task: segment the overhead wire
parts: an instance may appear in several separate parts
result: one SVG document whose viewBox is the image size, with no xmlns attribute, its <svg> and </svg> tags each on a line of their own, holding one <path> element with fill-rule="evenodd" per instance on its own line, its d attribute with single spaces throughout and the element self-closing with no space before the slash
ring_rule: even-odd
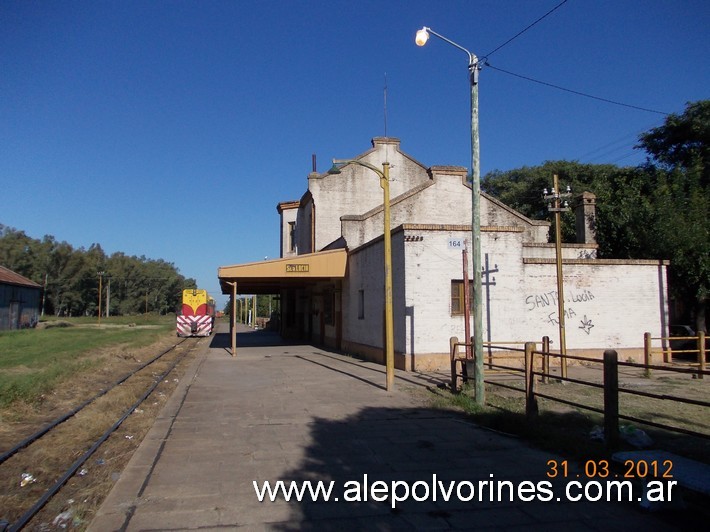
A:
<svg viewBox="0 0 710 532">
<path fill-rule="evenodd" d="M 527 26 L 510 38 L 483 56 L 479 60 L 479 70 L 481 64 L 500 72 L 559 90 L 611 104 L 666 116 L 670 114 L 666 112 L 638 106 L 601 97 L 575 90 L 532 78 L 496 67 L 490 64 L 489 57 L 512 42 L 540 22 L 564 5 L 569 0 L 562 0 L 561 2 Z"/>
<path fill-rule="evenodd" d="M 655 121 L 640 130 L 635 130 L 601 146 L 585 153 L 575 158 L 575 160 L 585 160 L 592 162 L 605 158 L 621 150 L 629 152 L 625 154 L 610 162 L 614 163 L 632 156 L 637 153 L 634 149 L 639 139 L 639 135 L 647 131 L 651 128 L 659 124 Z M 629 140 L 632 136 L 633 140 Z"/>
<path fill-rule="evenodd" d="M 486 60 L 490 56 L 507 45 L 527 31 L 551 14 L 567 2 L 569 0 L 564 0 L 533 22 L 526 27 L 515 35 L 500 45 L 490 52 L 486 54 L 482 58 L 482 60 Z"/>
<path fill-rule="evenodd" d="M 632 155 L 637 155 L 634 153 L 629 153 L 625 155 L 612 160 L 609 164 L 614 164 L 622 160 L 634 156 Z"/>
<path fill-rule="evenodd" d="M 613 156 L 617 156 L 619 160 L 621 159 L 630 157 L 636 153 L 633 149 L 634 144 L 627 141 L 623 144 L 607 150 L 600 153 L 593 157 L 588 159 L 587 162 L 593 163 L 599 161 L 608 160 L 608 158 Z M 619 157 L 619 153 L 624 153 L 627 154 Z"/>
<path fill-rule="evenodd" d="M 547 82 L 532 78 L 496 67 L 487 61 L 483 64 L 488 67 L 500 72 L 532 82 L 581 96 L 607 103 L 652 113 L 669 116 L 671 113 L 638 106 L 601 97 L 593 95 L 572 89 L 567 88 Z"/>
<path fill-rule="evenodd" d="M 636 138 L 640 132 L 640 131 L 634 130 L 603 145 L 599 147 L 585 153 L 575 158 L 576 159 L 583 159 L 591 156 L 596 154 L 601 151 L 611 147 L 622 142 L 627 143 L 630 136 L 634 135 Z M 650 126 L 641 130 L 643 131 L 647 130 Z"/>
</svg>

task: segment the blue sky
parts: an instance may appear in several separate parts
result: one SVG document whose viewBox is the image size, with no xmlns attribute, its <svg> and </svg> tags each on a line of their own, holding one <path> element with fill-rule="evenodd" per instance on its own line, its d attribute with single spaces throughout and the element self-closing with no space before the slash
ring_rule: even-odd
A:
<svg viewBox="0 0 710 532">
<path fill-rule="evenodd" d="M 663 123 L 664 115 L 592 100 L 506 74 L 499 69 L 603 98 L 662 112 L 682 112 L 686 102 L 709 98 L 710 4 L 704 0 L 571 0 L 508 44 L 490 53 L 558 4 L 561 0 L 461 0 L 61 1 L 3 0 L 0 4 L 0 180 L 3 202 L 0 221 L 38 239 L 48 233 L 79 248 L 98 243 L 107 251 L 167 260 L 212 293 L 218 294 L 217 267 L 279 256 L 277 202 L 299 199 L 305 190 L 314 152 L 319 172 L 328 170 L 331 158 L 351 158 L 369 149 L 371 137 L 385 135 L 384 88 L 387 79 L 387 135 L 401 138 L 401 149 L 426 165 L 470 165 L 469 92 L 466 54 L 433 37 L 423 49 L 414 44 L 415 31 L 425 25 L 464 46 L 491 64 L 480 72 L 481 171 L 504 170 L 560 159 L 633 166 L 643 160 L 643 154 L 633 149 L 638 133 Z"/>
</svg>

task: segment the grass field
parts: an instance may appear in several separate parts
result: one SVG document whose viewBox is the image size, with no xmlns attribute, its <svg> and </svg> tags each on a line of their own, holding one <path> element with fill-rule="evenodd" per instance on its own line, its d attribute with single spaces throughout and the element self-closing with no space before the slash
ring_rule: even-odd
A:
<svg viewBox="0 0 710 532">
<path fill-rule="evenodd" d="M 174 328 L 176 319 L 173 315 L 159 316 L 149 316 L 104 318 L 99 326 L 96 318 L 51 319 L 41 323 L 36 329 L 0 332 L 0 407 L 6 407 L 18 400 L 33 403 L 52 390 L 63 379 L 77 372 L 91 369 L 98 361 L 89 355 L 92 350 L 112 345 L 123 345 L 127 347 L 138 347 L 151 344 Z"/>
<path fill-rule="evenodd" d="M 175 336 L 175 316 L 148 316 L 103 319 L 99 327 L 96 318 L 48 320 L 33 330 L 10 331 L 0 334 L 0 452 L 4 452 L 60 416 L 70 412 L 89 398 L 96 398 L 91 403 L 38 440 L 12 456 L 0 466 L 0 517 L 13 523 L 63 474 L 69 463 L 85 451 L 126 412 L 172 363 L 179 363 L 165 379 L 159 381 L 156 389 L 121 425 L 86 464 L 85 474 L 76 475 L 67 482 L 58 496 L 52 497 L 28 526 L 26 530 L 50 530 L 55 517 L 70 508 L 73 520 L 67 528 L 82 530 L 86 527 L 181 379 L 184 371 L 194 360 L 201 342 L 209 342 L 210 338 L 183 341 Z M 103 395 L 98 395 L 160 353 L 168 354 Z M 23 487 L 20 482 L 24 473 L 32 474 L 34 481 Z"/>
</svg>

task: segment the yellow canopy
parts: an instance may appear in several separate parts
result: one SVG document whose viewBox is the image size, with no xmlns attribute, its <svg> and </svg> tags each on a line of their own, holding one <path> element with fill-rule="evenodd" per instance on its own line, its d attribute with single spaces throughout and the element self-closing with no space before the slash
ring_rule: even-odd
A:
<svg viewBox="0 0 710 532">
<path fill-rule="evenodd" d="M 336 279 L 344 279 L 347 262 L 347 252 L 345 248 L 300 255 L 271 260 L 219 267 L 218 272 L 222 294 L 232 294 L 231 283 L 237 282 L 237 293 L 257 294 L 272 293 L 278 293 L 281 288 L 305 286 L 319 280 Z"/>
</svg>

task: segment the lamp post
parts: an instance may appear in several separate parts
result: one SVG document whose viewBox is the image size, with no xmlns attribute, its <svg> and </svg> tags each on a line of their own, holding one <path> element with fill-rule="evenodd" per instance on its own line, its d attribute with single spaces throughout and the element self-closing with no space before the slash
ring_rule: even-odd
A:
<svg viewBox="0 0 710 532">
<path fill-rule="evenodd" d="M 389 173 L 390 163 L 382 162 L 382 170 L 368 163 L 357 160 L 347 160 L 333 159 L 333 165 L 328 174 L 341 174 L 340 167 L 349 164 L 355 164 L 370 169 L 380 177 L 380 185 L 383 190 L 384 224 L 384 262 L 385 284 L 385 354 L 386 376 L 386 390 L 391 392 L 394 388 L 394 349 L 393 318 L 392 285 L 392 253 L 391 249 L 390 206 Z"/>
<path fill-rule="evenodd" d="M 478 73 L 480 68 L 477 56 L 462 46 L 439 34 L 427 27 L 417 31 L 415 41 L 418 46 L 424 46 L 428 40 L 430 34 L 435 36 L 466 53 L 469 60 L 471 115 L 471 166 L 472 204 L 473 278 L 474 285 L 473 290 L 474 339 L 473 343 L 474 363 L 474 382 L 476 403 L 482 406 L 485 402 L 485 395 L 483 371 L 482 318 L 482 285 L 480 199 L 480 153 L 478 111 Z"/>
<path fill-rule="evenodd" d="M 550 195 L 545 187 L 543 191 L 543 197 L 547 200 L 553 200 L 548 205 L 549 212 L 553 212 L 555 217 L 555 238 L 556 260 L 556 270 L 558 294 L 558 321 L 559 327 L 561 375 L 563 378 L 567 378 L 566 339 L 564 305 L 564 298 L 562 266 L 561 245 L 561 212 L 569 211 L 568 201 L 561 205 L 561 198 L 567 198 L 571 196 L 571 190 L 568 185 L 566 193 L 560 193 L 558 179 L 558 175 L 554 173 L 553 180 L 553 187 Z"/>
</svg>

